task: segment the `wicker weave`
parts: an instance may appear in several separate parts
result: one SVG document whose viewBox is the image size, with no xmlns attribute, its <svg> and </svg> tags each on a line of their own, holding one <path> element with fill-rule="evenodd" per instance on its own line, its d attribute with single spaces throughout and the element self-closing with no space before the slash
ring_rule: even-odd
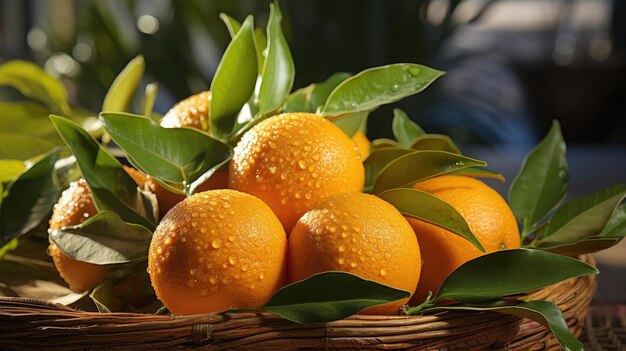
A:
<svg viewBox="0 0 626 351">
<path fill-rule="evenodd" d="M 549 350 L 559 346 L 542 325 L 515 317 L 494 313 L 460 312 L 445 312 L 422 316 L 356 316 L 325 324 L 296 324 L 271 314 L 242 312 L 181 317 L 117 313 L 105 314 L 79 311 L 62 305 L 51 304 L 40 301 L 15 298 L 0 298 L 0 348 L 38 350 L 68 350 L 85 349 L 146 350 L 184 348 L 204 350 L 246 349 L 265 350 L 326 349 L 361 349 L 468 350 L 504 349 L 523 350 Z M 591 276 L 571 280 L 539 291 L 534 296 L 554 301 L 563 309 L 568 323 L 579 336 L 595 287 L 595 281 Z M 593 263 L 591 256 L 583 256 L 584 261 Z"/>
<path fill-rule="evenodd" d="M 622 305 L 620 306 L 593 306 L 586 320 L 585 325 L 583 338 L 587 351 L 626 351 L 626 306 Z"/>
</svg>

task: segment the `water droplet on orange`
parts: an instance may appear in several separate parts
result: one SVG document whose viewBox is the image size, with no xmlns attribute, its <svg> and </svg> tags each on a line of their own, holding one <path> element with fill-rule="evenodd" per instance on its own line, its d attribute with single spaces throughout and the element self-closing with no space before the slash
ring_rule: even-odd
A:
<svg viewBox="0 0 626 351">
<path fill-rule="evenodd" d="M 220 248 L 222 245 L 222 240 L 220 239 L 213 239 L 211 243 L 211 246 L 216 249 Z"/>
</svg>

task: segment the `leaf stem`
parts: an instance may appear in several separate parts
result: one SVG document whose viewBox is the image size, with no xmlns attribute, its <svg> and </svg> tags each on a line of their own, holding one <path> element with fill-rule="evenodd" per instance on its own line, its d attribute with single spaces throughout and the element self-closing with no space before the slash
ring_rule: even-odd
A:
<svg viewBox="0 0 626 351">
<path fill-rule="evenodd" d="M 407 315 L 414 315 L 422 311 L 432 307 L 435 306 L 434 300 L 431 300 L 433 294 L 430 290 L 424 302 L 416 306 L 411 307 L 407 307 L 403 312 Z"/>
</svg>

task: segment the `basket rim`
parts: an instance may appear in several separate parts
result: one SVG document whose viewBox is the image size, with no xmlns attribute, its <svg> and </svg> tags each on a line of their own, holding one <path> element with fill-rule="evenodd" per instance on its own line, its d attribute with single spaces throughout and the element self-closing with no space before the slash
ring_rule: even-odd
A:
<svg viewBox="0 0 626 351">
<path fill-rule="evenodd" d="M 166 315 L 162 315 L 132 312 L 110 312 L 106 313 L 100 312 L 83 311 L 60 303 L 54 303 L 49 301 L 37 299 L 21 297 L 8 297 L 0 296 L 0 302 L 18 304 L 35 305 L 62 310 L 69 312 L 84 314 L 90 314 L 121 317 L 124 316 L 133 318 L 149 316 L 159 319 L 159 317 L 166 319 L 194 319 L 201 318 L 205 316 L 226 315 L 230 316 L 235 315 L 251 315 L 278 316 L 270 312 L 258 311 L 220 311 L 201 314 L 189 315 L 176 315 L 171 313 Z M 416 315 L 368 315 L 356 314 L 337 321 L 350 319 L 363 320 L 378 320 L 382 319 L 393 320 L 404 320 L 429 316 L 438 316 L 442 314 L 456 313 L 465 311 L 441 311 L 431 312 L 425 311 L 424 313 Z M 532 292 L 529 296 L 542 296 L 556 287 L 564 283 L 564 281 Z M 577 256 L 581 261 L 595 266 L 596 262 L 594 258 L 590 253 Z M 474 313 L 481 313 L 484 311 L 470 311 Z M 570 280 L 578 279 L 583 277 L 570 278 Z M 338 321 L 328 322 L 331 323 Z"/>
</svg>

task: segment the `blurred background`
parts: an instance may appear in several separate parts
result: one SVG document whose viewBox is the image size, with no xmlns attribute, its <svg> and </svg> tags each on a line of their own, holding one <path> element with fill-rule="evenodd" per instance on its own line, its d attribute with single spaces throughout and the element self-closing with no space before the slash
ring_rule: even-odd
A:
<svg viewBox="0 0 626 351">
<path fill-rule="evenodd" d="M 311 0 L 305 1 L 283 0 L 284 28 L 296 65 L 295 89 L 321 81 L 337 71 L 356 72 L 368 67 L 398 62 L 416 62 L 447 71 L 447 75 L 421 94 L 375 111 L 368 124 L 368 138 L 389 137 L 393 107 L 401 107 L 428 132 L 448 134 L 463 147 L 467 154 L 487 160 L 492 168 L 512 180 L 526 152 L 547 132 L 552 119 L 560 120 L 569 149 L 571 196 L 579 196 L 612 184 L 626 183 L 626 2 L 622 0 Z M 268 15 L 268 1 L 240 0 L 0 0 L 0 62 L 17 58 L 37 62 L 48 72 L 64 81 L 74 103 L 97 112 L 107 89 L 118 72 L 136 55 L 144 54 L 147 66 L 146 83 L 153 81 L 160 83 L 156 110 L 164 114 L 177 100 L 207 89 L 230 36 L 217 14 L 225 12 L 241 21 L 248 14 L 254 14 L 257 27 L 265 27 Z M 604 254 L 604 268 L 610 271 L 625 263 L 615 249 Z M 0 98 L 13 96 L 14 92 L 2 88 Z M 499 191 L 506 192 L 507 185 L 492 183 Z M 626 287 L 626 278 L 622 277 L 619 286 Z M 601 291 L 615 289 L 614 283 Z M 613 296 L 626 296 L 623 290 Z"/>
</svg>

